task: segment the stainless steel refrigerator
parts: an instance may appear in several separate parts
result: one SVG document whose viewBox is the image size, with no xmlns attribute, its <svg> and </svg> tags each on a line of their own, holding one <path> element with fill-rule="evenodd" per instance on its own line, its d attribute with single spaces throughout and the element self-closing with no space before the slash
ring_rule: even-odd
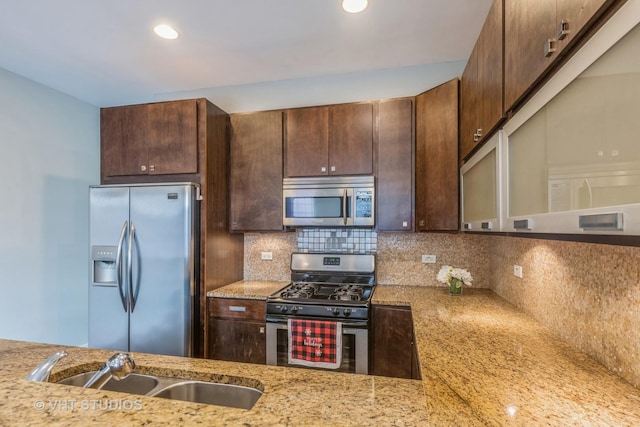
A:
<svg viewBox="0 0 640 427">
<path fill-rule="evenodd" d="M 90 257 L 89 310 L 89 346 L 103 349 L 183 356 L 191 356 L 193 352 L 193 323 L 196 318 L 199 260 L 199 186 L 189 183 L 166 184 L 90 186 Z"/>
</svg>

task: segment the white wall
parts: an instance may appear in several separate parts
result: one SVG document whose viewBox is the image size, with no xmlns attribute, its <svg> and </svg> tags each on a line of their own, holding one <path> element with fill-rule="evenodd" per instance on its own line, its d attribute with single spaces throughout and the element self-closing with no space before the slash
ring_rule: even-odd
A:
<svg viewBox="0 0 640 427">
<path fill-rule="evenodd" d="M 0 338 L 74 345 L 82 345 L 88 342 L 88 185 L 99 183 L 99 108 L 4 70 L 0 70 Z"/>
<path fill-rule="evenodd" d="M 153 97 L 158 101 L 205 97 L 228 113 L 245 112 L 353 102 L 392 98 L 416 95 L 461 75 L 465 62 L 450 62 L 417 66 L 372 70 L 354 73 L 294 79 L 233 86 L 205 88 L 197 90 L 157 94 Z"/>
</svg>

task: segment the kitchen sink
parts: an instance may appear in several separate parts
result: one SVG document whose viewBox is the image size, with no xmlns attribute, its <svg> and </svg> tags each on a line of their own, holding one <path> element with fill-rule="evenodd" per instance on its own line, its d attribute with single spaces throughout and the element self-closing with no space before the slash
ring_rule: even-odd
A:
<svg viewBox="0 0 640 427">
<path fill-rule="evenodd" d="M 246 409 L 251 409 L 263 393 L 257 388 L 232 384 L 227 384 L 151 375 L 136 373 L 132 373 L 122 380 L 110 379 L 99 389 L 176 400 Z M 83 387 L 96 372 L 95 371 L 82 373 L 60 380 L 57 384 L 62 384 Z"/>
<path fill-rule="evenodd" d="M 131 373 L 129 376 L 123 379 L 119 380 L 112 378 L 101 387 L 102 390 L 107 390 L 135 394 L 145 395 L 158 386 L 159 382 L 158 377 L 135 373 Z M 93 376 L 96 372 L 86 372 L 58 381 L 59 384 L 63 384 L 83 387 Z"/>
<path fill-rule="evenodd" d="M 198 381 L 187 381 L 167 386 L 151 396 L 156 397 L 200 403 L 234 407 L 245 409 L 251 409 L 262 394 L 262 392 L 254 388 L 242 386 Z"/>
</svg>

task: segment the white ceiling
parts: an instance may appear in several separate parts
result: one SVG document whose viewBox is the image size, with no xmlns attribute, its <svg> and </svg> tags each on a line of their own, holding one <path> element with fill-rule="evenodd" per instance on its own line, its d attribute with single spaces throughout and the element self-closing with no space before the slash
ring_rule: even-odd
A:
<svg viewBox="0 0 640 427">
<path fill-rule="evenodd" d="M 492 0 L 371 0 L 365 12 L 354 15 L 343 12 L 337 0 L 0 0 L 0 67 L 99 106 L 119 105 L 135 100 L 142 102 L 152 101 L 157 94 L 264 82 L 336 75 L 367 70 L 377 70 L 467 60 Z M 159 23 L 170 23 L 182 35 L 175 41 L 162 40 L 153 34 L 152 27 Z"/>
</svg>

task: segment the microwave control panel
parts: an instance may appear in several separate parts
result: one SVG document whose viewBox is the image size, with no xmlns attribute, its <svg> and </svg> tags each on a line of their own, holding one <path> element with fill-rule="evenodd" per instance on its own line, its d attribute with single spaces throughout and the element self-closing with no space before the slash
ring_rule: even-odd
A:
<svg viewBox="0 0 640 427">
<path fill-rule="evenodd" d="M 367 190 L 357 189 L 355 197 L 355 204 L 356 218 L 371 218 L 373 210 L 373 190 Z"/>
</svg>

